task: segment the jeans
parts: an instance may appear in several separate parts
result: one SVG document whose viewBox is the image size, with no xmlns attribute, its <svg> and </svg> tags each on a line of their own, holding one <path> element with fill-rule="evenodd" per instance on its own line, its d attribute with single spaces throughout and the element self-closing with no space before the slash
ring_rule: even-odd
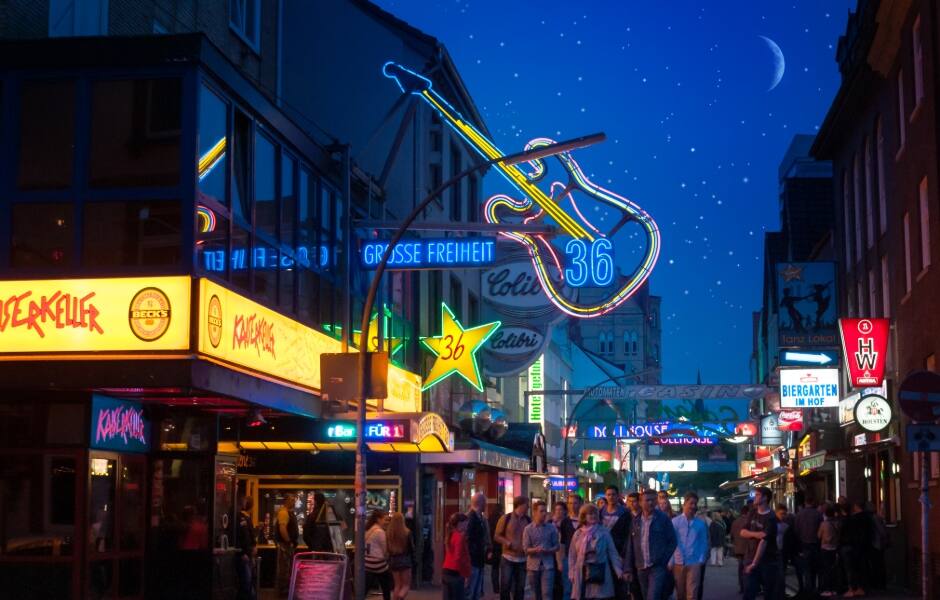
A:
<svg viewBox="0 0 940 600">
<path fill-rule="evenodd" d="M 383 600 L 391 600 L 391 595 L 393 587 L 393 579 L 390 571 L 386 571 L 381 573 L 369 572 L 367 570 L 366 575 L 365 587 L 367 593 L 377 585 L 381 589 Z"/>
<path fill-rule="evenodd" d="M 848 588 L 852 589 L 864 587 L 865 577 L 865 563 L 864 549 L 854 546 L 843 546 L 840 551 L 843 560 L 843 564 Z"/>
<path fill-rule="evenodd" d="M 568 565 L 567 560 L 564 560 L 562 569 L 556 569 L 554 575 L 553 594 L 552 596 L 553 600 L 570 600 L 571 596 L 571 582 L 568 573 Z"/>
<path fill-rule="evenodd" d="M 443 600 L 465 600 L 465 594 L 466 580 L 459 573 L 445 568 L 442 572 L 443 594 Z"/>
<path fill-rule="evenodd" d="M 524 600 L 524 596 L 526 579 L 526 566 L 525 562 L 514 562 L 503 557 L 500 567 L 500 600 Z"/>
<path fill-rule="evenodd" d="M 724 560 L 724 551 L 722 547 L 711 547 L 710 552 L 710 562 L 711 566 L 723 566 Z"/>
<path fill-rule="evenodd" d="M 676 595 L 676 600 L 697 600 L 701 582 L 700 577 L 703 564 L 696 564 L 694 565 L 675 565 L 673 568 L 673 574 L 675 579 Z"/>
<path fill-rule="evenodd" d="M 638 569 L 637 574 L 639 581 L 643 599 L 646 600 L 667 600 L 668 590 L 672 589 L 668 584 L 668 579 L 672 576 L 665 566 L 653 566 L 645 569 Z"/>
<path fill-rule="evenodd" d="M 821 549 L 819 556 L 819 569 L 820 573 L 819 582 L 819 590 L 822 592 L 835 592 L 837 587 L 836 573 L 838 557 L 837 551 L 833 550 Z"/>
<path fill-rule="evenodd" d="M 555 573 L 555 569 L 544 569 L 540 571 L 527 571 L 527 582 L 526 587 L 532 591 L 532 597 L 535 600 L 552 600 L 553 581 Z"/>
<path fill-rule="evenodd" d="M 467 580 L 466 589 L 466 600 L 480 600 L 483 594 L 483 584 L 484 580 L 485 566 L 472 566 L 470 578 Z"/>
<path fill-rule="evenodd" d="M 284 597 L 288 596 L 291 577 L 293 557 L 295 550 L 295 546 L 288 544 L 277 543 L 277 550 L 276 577 L 276 586 L 277 592 L 280 597 Z"/>
<path fill-rule="evenodd" d="M 770 599 L 775 598 L 780 584 L 779 579 L 781 566 L 779 560 L 761 560 L 755 568 L 750 573 L 746 574 L 746 584 L 744 596 L 744 600 L 755 600 L 760 592 L 762 587 L 765 592 L 765 599 Z"/>
<path fill-rule="evenodd" d="M 255 591 L 253 578 L 254 574 L 254 562 L 250 556 L 246 554 L 238 554 L 236 557 L 236 568 L 238 579 L 238 583 L 237 600 L 256 600 Z"/>
<path fill-rule="evenodd" d="M 819 568 L 820 556 L 820 543 L 802 543 L 801 550 L 797 562 L 797 567 L 801 590 L 811 595 L 815 594 L 817 587 L 817 576 Z"/>
<path fill-rule="evenodd" d="M 744 567 L 745 567 L 743 555 L 736 555 L 738 566 L 737 570 L 738 572 L 738 592 L 743 594 L 744 590 L 745 577 L 744 572 Z"/>
</svg>

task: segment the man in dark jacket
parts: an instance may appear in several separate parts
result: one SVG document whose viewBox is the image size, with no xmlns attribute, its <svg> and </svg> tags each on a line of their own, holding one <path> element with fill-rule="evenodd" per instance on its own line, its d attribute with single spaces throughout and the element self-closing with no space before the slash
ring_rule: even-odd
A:
<svg viewBox="0 0 940 600">
<path fill-rule="evenodd" d="M 624 570 L 626 578 L 634 577 L 628 571 L 633 570 L 638 578 L 644 600 L 665 600 L 672 589 L 668 564 L 674 553 L 677 546 L 677 537 L 672 523 L 662 511 L 657 510 L 657 496 L 655 490 L 647 490 L 641 498 L 641 514 L 632 522 L 630 539 L 626 546 Z"/>
<path fill-rule="evenodd" d="M 257 542 L 255 530 L 251 515 L 251 511 L 253 507 L 253 496 L 245 496 L 242 502 L 242 508 L 239 513 L 237 535 L 236 539 L 239 549 L 236 559 L 236 566 L 239 583 L 237 595 L 238 600 L 255 600 L 254 564 Z"/>
<path fill-rule="evenodd" d="M 608 485 L 605 491 L 606 505 L 600 512 L 600 520 L 610 532 L 616 551 L 622 557 L 630 534 L 632 515 L 624 506 L 621 499 L 618 486 Z M 626 597 L 628 585 L 624 580 L 615 580 L 615 598 Z"/>
<path fill-rule="evenodd" d="M 491 541 L 488 523 L 485 514 L 487 500 L 485 494 L 481 492 L 474 495 L 471 501 L 471 509 L 468 513 L 468 522 L 466 536 L 471 565 L 471 575 L 467 582 L 466 596 L 467 600 L 479 600 L 482 596 L 485 565 L 487 556 L 491 550 Z"/>
</svg>

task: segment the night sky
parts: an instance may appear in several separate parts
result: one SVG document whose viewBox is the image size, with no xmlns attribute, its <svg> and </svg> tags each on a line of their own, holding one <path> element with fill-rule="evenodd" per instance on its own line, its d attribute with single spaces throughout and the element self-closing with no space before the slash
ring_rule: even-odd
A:
<svg viewBox="0 0 940 600">
<path fill-rule="evenodd" d="M 599 2 L 422 0 L 378 0 L 380 6 L 445 43 L 496 141 L 505 152 L 519 149 L 530 139 L 542 136 L 564 139 L 604 130 L 607 142 L 575 153 L 591 179 L 635 201 L 656 219 L 662 233 L 662 255 L 651 282 L 652 293 L 662 296 L 664 383 L 693 383 L 700 368 L 704 382 L 746 382 L 752 335 L 751 312 L 760 308 L 763 231 L 778 230 L 777 167 L 793 135 L 816 132 L 839 85 L 835 48 L 855 0 L 752 1 Z M 775 41 L 785 57 L 785 73 L 775 89 L 768 91 L 775 74 L 774 54 L 761 35 Z M 503 179 L 490 175 L 484 187 L 485 194 L 513 192 Z"/>
</svg>

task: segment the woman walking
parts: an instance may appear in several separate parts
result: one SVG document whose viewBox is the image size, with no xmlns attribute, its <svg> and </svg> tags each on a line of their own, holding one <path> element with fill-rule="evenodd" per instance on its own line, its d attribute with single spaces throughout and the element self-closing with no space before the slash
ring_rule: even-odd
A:
<svg viewBox="0 0 940 600">
<path fill-rule="evenodd" d="M 386 531 L 388 524 L 388 514 L 385 510 L 376 509 L 370 514 L 367 522 L 364 559 L 366 572 L 366 591 L 371 590 L 376 584 L 380 587 L 384 600 L 391 600 L 392 578 L 389 568 L 389 556 Z"/>
<path fill-rule="evenodd" d="M 597 506 L 587 504 L 582 507 L 578 516 L 579 526 L 572 538 L 568 557 L 569 565 L 568 576 L 572 583 L 571 592 L 571 600 L 597 600 L 614 598 L 615 593 L 614 578 L 622 579 L 622 566 L 621 559 L 615 548 L 613 540 L 607 528 L 600 524 Z"/>
<path fill-rule="evenodd" d="M 405 600 L 410 590 L 413 561 L 413 544 L 411 532 L 406 526 L 403 513 L 395 512 L 391 517 L 387 532 L 387 540 L 389 555 L 389 564 L 393 580 L 392 600 Z"/>
<path fill-rule="evenodd" d="M 457 512 L 451 515 L 445 533 L 445 555 L 442 567 L 442 581 L 444 585 L 443 600 L 465 600 L 465 591 L 466 581 L 471 573 L 471 564 L 469 551 L 465 535 L 468 523 L 468 518 L 466 514 Z"/>
</svg>

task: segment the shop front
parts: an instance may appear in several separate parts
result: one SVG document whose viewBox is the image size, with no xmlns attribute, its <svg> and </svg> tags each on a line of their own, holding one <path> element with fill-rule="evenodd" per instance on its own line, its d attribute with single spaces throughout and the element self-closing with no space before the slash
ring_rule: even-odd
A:
<svg viewBox="0 0 940 600">
<path fill-rule="evenodd" d="M 340 342 L 203 278 L 165 277 L 0 282 L 0 297 L 5 299 L 0 340 L 0 586 L 10 597 L 85 598 L 225 598 L 234 595 L 234 558 L 240 543 L 235 526 L 240 496 L 253 495 L 260 529 L 270 532 L 269 514 L 285 489 L 307 493 L 321 489 L 337 507 L 347 504 L 353 470 L 349 439 L 331 439 L 317 423 L 324 423 L 319 392 L 319 354 L 340 351 Z M 397 391 L 384 404 L 391 410 L 412 407 L 408 415 L 382 414 L 377 434 L 394 433 L 387 439 L 369 439 L 375 456 L 386 451 L 389 461 L 372 460 L 369 484 L 373 506 L 400 506 L 402 495 L 413 498 L 415 486 L 407 489 L 400 474 L 416 470 L 418 452 L 449 450 L 450 436 L 438 419 L 411 414 L 420 402 L 420 377 L 390 365 L 390 388 Z M 323 432 L 323 437 L 280 437 L 264 442 L 260 434 L 291 422 L 298 428 Z M 335 419 L 345 436 L 354 423 Z"/>
</svg>

